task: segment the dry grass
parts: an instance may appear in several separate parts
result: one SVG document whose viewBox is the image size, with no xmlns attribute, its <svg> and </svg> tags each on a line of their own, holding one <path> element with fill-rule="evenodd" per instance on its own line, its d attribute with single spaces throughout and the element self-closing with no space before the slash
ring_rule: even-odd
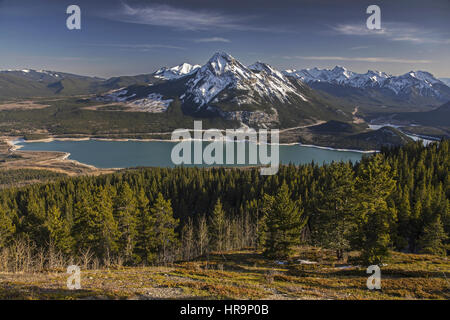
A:
<svg viewBox="0 0 450 320">
<path fill-rule="evenodd" d="M 434 256 L 393 253 L 388 265 L 381 267 L 382 279 L 382 289 L 373 291 L 366 289 L 367 274 L 365 268 L 358 266 L 344 268 L 337 264 L 332 253 L 312 247 L 301 247 L 294 258 L 284 264 L 280 264 L 264 259 L 259 253 L 250 250 L 231 252 L 221 255 L 215 254 L 190 262 L 180 262 L 170 266 L 162 267 L 122 268 L 103 270 L 83 270 L 81 280 L 82 290 L 70 290 L 66 288 L 67 275 L 64 270 L 33 274 L 21 273 L 0 273 L 0 298 L 5 299 L 450 299 L 448 275 L 444 274 L 450 270 L 448 259 Z M 299 258 L 305 260 L 316 261 L 321 263 L 308 265 L 297 262 Z"/>
<path fill-rule="evenodd" d="M 15 110 L 19 109 L 20 110 L 24 110 L 41 109 L 49 107 L 49 105 L 46 105 L 27 100 L 28 101 L 10 102 L 0 104 L 0 111 L 9 110 Z"/>
</svg>

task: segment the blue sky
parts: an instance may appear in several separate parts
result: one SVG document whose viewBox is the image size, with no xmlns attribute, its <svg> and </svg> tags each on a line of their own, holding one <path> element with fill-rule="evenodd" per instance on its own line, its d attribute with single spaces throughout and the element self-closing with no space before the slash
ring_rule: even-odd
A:
<svg viewBox="0 0 450 320">
<path fill-rule="evenodd" d="M 202 0 L 159 0 L 155 1 L 115 0 L 104 1 L 60 0 L 0 0 L 0 69 L 19 69 L 28 68 L 53 70 L 106 77 L 120 75 L 128 75 L 152 72 L 162 66 L 170 66 L 185 62 L 203 65 L 215 51 L 226 51 L 245 64 L 250 64 L 258 60 L 268 63 L 279 69 L 295 68 L 344 66 L 356 72 L 365 72 L 370 69 L 399 74 L 414 70 L 427 70 L 439 77 L 450 77 L 450 0 L 423 1 L 409 0 L 384 1 L 346 0 L 304 0 L 232 0 L 224 1 Z M 80 6 L 82 15 L 81 30 L 67 30 L 66 25 L 66 8 L 73 3 Z M 372 4 L 380 5 L 382 30 L 378 31 L 366 29 L 366 8 Z"/>
</svg>

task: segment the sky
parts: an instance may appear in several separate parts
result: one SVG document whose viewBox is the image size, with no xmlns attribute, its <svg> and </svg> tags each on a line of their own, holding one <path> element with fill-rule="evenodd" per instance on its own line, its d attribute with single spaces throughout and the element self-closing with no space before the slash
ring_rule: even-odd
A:
<svg viewBox="0 0 450 320">
<path fill-rule="evenodd" d="M 438 77 L 450 77 L 450 0 L 389 0 L 385 1 L 363 0 L 236 0 L 219 1 L 211 0 L 110 0 L 106 1 L 62 0 L 0 0 L 0 70 L 32 68 L 104 77 L 150 73 L 164 66 L 173 66 L 184 62 L 203 65 L 216 51 L 225 51 L 246 65 L 259 61 L 268 63 L 278 69 L 329 68 L 339 65 L 356 72 L 377 70 L 396 75 L 415 70 L 426 70 Z M 67 6 L 77 4 L 81 10 L 81 30 L 69 30 L 66 26 Z M 381 30 L 369 30 L 366 26 L 367 15 L 366 10 L 369 5 L 378 5 L 381 10 Z"/>
</svg>

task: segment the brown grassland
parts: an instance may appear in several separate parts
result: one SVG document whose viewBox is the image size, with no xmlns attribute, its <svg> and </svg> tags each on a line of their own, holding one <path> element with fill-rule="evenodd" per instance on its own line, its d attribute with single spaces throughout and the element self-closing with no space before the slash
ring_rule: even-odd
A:
<svg viewBox="0 0 450 320">
<path fill-rule="evenodd" d="M 63 270 L 52 270 L 36 273 L 0 273 L 0 299 L 334 299 L 450 299 L 449 265 L 448 258 L 429 255 L 421 255 L 392 252 L 389 262 L 381 268 L 381 290 L 368 290 L 366 284 L 368 276 L 365 267 L 337 263 L 332 251 L 312 247 L 302 246 L 297 249 L 295 254 L 289 261 L 279 262 L 267 260 L 258 251 L 246 250 L 214 254 L 191 261 L 178 262 L 167 266 L 133 267 L 115 267 L 98 270 L 81 270 L 81 290 L 68 290 L 66 284 L 69 275 Z M 317 262 L 314 264 L 300 264 L 299 259 Z M 351 252 L 349 261 L 357 254 Z"/>
</svg>

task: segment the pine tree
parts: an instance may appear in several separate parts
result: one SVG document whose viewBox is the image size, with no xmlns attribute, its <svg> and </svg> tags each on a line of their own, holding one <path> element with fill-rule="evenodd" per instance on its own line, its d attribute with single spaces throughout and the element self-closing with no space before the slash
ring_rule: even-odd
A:
<svg viewBox="0 0 450 320">
<path fill-rule="evenodd" d="M 94 251 L 98 257 L 105 258 L 110 258 L 112 254 L 116 253 L 118 248 L 117 241 L 119 233 L 116 220 L 114 221 L 112 200 L 106 188 L 100 187 L 96 187 L 92 197 L 86 194 L 75 206 L 75 217 L 73 234 L 75 235 L 79 249 L 90 249 Z"/>
<path fill-rule="evenodd" d="M 47 218 L 45 224 L 49 234 L 49 243 L 53 245 L 62 252 L 67 254 L 72 250 L 73 240 L 70 234 L 70 230 L 69 225 L 61 215 L 61 211 L 54 205 L 50 207 L 47 213 Z"/>
<path fill-rule="evenodd" d="M 221 201 L 218 199 L 215 205 L 210 221 L 210 229 L 209 227 L 211 245 L 213 250 L 219 251 L 221 253 L 224 249 L 225 244 L 226 228 L 226 224 L 225 211 L 223 210 Z"/>
<path fill-rule="evenodd" d="M 139 213 L 138 218 L 138 227 L 137 225 L 138 232 L 137 241 L 135 251 L 139 259 L 135 262 L 143 261 L 146 263 L 151 263 L 156 260 L 155 237 L 154 229 L 155 229 L 156 218 L 152 216 L 150 212 L 149 201 L 143 189 L 141 188 L 138 195 L 137 200 L 138 209 Z"/>
<path fill-rule="evenodd" d="M 358 192 L 356 201 L 357 205 L 356 210 L 356 227 L 354 231 L 353 244 L 353 248 L 361 250 L 361 258 L 364 263 L 371 264 L 380 264 L 389 254 L 389 247 L 391 240 L 389 233 L 390 231 L 390 223 L 396 214 L 395 210 L 388 208 L 387 199 L 391 194 L 395 186 L 395 182 L 392 177 L 393 175 L 391 168 L 388 163 L 384 161 L 383 155 L 378 154 L 367 159 L 363 159 L 358 170 L 358 176 L 356 182 L 356 189 Z"/>
<path fill-rule="evenodd" d="M 155 237 L 155 245 L 156 251 L 160 256 L 160 260 L 165 263 L 170 261 L 172 252 L 178 241 L 175 230 L 178 226 L 179 220 L 174 218 L 170 200 L 165 200 L 160 192 L 158 194 L 155 203 L 150 209 L 150 213 L 155 219 L 154 230 L 153 230 Z"/>
<path fill-rule="evenodd" d="M 126 263 L 130 263 L 137 258 L 133 256 L 133 254 L 137 239 L 137 219 L 138 221 L 137 212 L 137 202 L 129 185 L 125 182 L 123 183 L 117 196 L 115 207 L 115 216 L 118 223 L 118 227 L 120 234 L 119 244 L 121 253 L 123 253 Z"/>
<path fill-rule="evenodd" d="M 398 209 L 398 213 L 397 234 L 395 241 L 395 245 L 398 250 L 403 250 L 408 249 L 411 235 L 412 222 L 411 221 L 411 208 L 410 204 L 409 191 L 408 187 L 405 187 L 402 193 L 399 189 L 400 197 L 400 201 Z"/>
<path fill-rule="evenodd" d="M 350 250 L 349 234 L 353 226 L 352 218 L 354 209 L 354 171 L 349 163 L 334 163 L 327 167 L 326 181 L 323 183 L 321 192 L 318 196 L 317 213 L 312 218 L 312 230 L 315 240 L 323 247 L 335 250 L 338 260 L 343 259 L 344 251 Z"/>
<path fill-rule="evenodd" d="M 423 253 L 446 256 L 446 249 L 444 244 L 448 237 L 444 230 L 444 228 L 439 215 L 434 219 L 434 221 L 425 226 L 422 234 L 419 239 L 418 244 L 420 252 Z"/>
<path fill-rule="evenodd" d="M 8 245 L 9 242 L 12 238 L 16 230 L 15 226 L 10 216 L 9 211 L 6 207 L 7 206 L 0 206 L 0 249 Z"/>
<path fill-rule="evenodd" d="M 306 219 L 303 219 L 303 210 L 301 209 L 299 201 L 292 201 L 291 194 L 286 183 L 283 183 L 276 196 L 265 196 L 264 211 L 265 215 L 264 238 L 264 254 L 270 258 L 286 258 L 293 252 L 292 247 L 300 243 L 301 231 L 306 223 Z"/>
</svg>

